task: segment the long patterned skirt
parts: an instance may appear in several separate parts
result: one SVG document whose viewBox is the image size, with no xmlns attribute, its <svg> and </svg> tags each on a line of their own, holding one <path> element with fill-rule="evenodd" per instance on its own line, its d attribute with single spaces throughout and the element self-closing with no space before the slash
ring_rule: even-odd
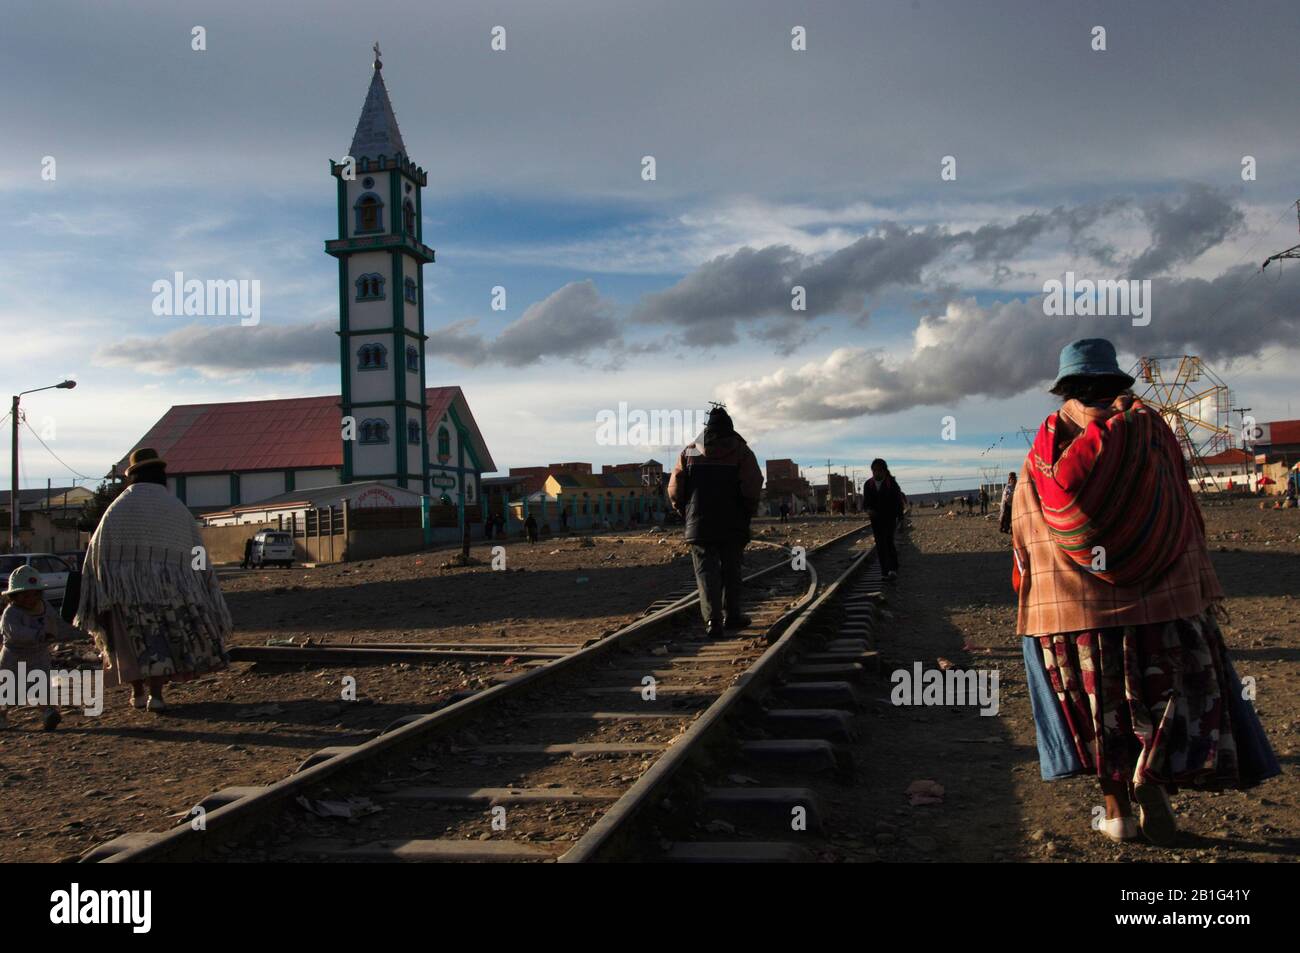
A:
<svg viewBox="0 0 1300 953">
<path fill-rule="evenodd" d="M 224 669 L 230 661 L 219 630 L 198 607 L 186 604 L 179 606 L 132 606 L 129 611 L 114 610 L 107 635 L 100 647 L 104 655 L 104 667 L 108 684 L 124 684 L 143 679 L 162 677 L 169 681 L 186 681 L 208 672 Z"/>
<path fill-rule="evenodd" d="M 1276 758 L 1234 671 L 1215 617 L 1208 611 L 1197 616 L 1165 622 L 1037 637 L 1048 680 L 1059 705 L 1059 714 L 1067 726 L 1084 773 L 1119 782 L 1146 783 L 1214 789 L 1250 787 L 1281 772 Z"/>
</svg>

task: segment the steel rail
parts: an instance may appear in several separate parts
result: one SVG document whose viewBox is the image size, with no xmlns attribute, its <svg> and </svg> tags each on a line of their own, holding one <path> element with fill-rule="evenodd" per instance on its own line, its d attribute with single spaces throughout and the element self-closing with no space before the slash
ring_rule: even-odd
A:
<svg viewBox="0 0 1300 953">
<path fill-rule="evenodd" d="M 811 579 L 808 593 L 773 626 L 787 625 L 778 639 L 710 705 L 654 764 L 557 861 L 561 863 L 580 863 L 611 859 L 625 840 L 631 836 L 632 822 L 647 805 L 654 803 L 675 773 L 703 748 L 742 699 L 757 695 L 773 677 L 804 624 L 816 614 L 871 557 L 875 551 L 873 547 L 863 553 L 829 586 L 814 600 L 818 580 L 813 563 L 807 564 Z"/>
<path fill-rule="evenodd" d="M 355 746 L 349 746 L 280 780 L 204 813 L 201 829 L 189 821 L 163 832 L 141 832 L 124 835 L 88 849 L 82 856 L 83 862 L 130 863 L 192 858 L 201 855 L 209 844 L 236 837 L 274 806 L 282 804 L 346 769 L 426 743 L 433 734 L 452 728 L 501 700 L 529 690 L 558 673 L 601 656 L 694 607 L 700 599 L 697 592 L 653 612 L 594 643 L 430 713 L 399 719 L 377 736 Z M 815 547 L 811 552 L 821 552 L 863 532 L 870 524 L 861 524 Z M 743 577 L 747 583 L 782 569 L 790 560 L 784 559 Z"/>
</svg>

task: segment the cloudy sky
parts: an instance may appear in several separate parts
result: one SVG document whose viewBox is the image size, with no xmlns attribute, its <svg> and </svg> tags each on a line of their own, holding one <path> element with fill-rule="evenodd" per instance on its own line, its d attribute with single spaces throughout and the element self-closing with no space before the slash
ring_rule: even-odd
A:
<svg viewBox="0 0 1300 953">
<path fill-rule="evenodd" d="M 372 42 L 381 42 L 386 83 L 411 157 L 429 171 L 423 235 L 439 256 L 426 270 L 429 383 L 462 386 L 499 466 L 638 459 L 643 449 L 599 446 L 595 418 L 603 409 L 694 410 L 724 399 L 760 457 L 792 457 L 820 475 L 886 456 L 911 492 L 929 490 L 931 475 L 970 485 L 981 466 L 1015 467 L 1025 428 L 1053 409 L 1045 391 L 1062 344 L 1083 336 L 1110 336 L 1123 356 L 1201 354 L 1259 421 L 1299 416 L 1300 260 L 1258 268 L 1267 255 L 1297 243 L 1300 143 L 1294 133 L 1300 6 L 1290 2 L 979 2 L 925 0 L 795 4 L 763 0 L 478 2 L 88 2 L 9 0 L 0 46 L 0 197 L 10 226 L 0 232 L 0 372 L 13 393 L 75 376 L 79 388 L 25 397 L 26 414 L 49 448 L 24 432 L 23 486 L 102 474 L 171 404 L 338 393 L 336 269 L 322 247 L 337 226 L 328 161 L 346 154 L 369 80 Z M 262 321 L 154 316 L 152 283 L 179 270 L 191 278 L 260 280 Z M 1043 283 L 1072 271 L 1078 278 L 1150 280 L 1150 319 L 1044 315 Z M 506 288 L 507 310 L 491 310 L 492 287 Z M 957 440 L 941 440 L 943 417 L 955 417 Z M 191 49 L 193 27 L 205 28 L 207 50 Z M 807 50 L 791 49 L 793 28 L 805 28 Z M 793 287 L 805 288 L 806 310 L 791 309 Z M 505 27 L 506 50 L 490 48 L 495 26 Z M 642 179 L 643 156 L 655 157 L 655 181 Z"/>
</svg>

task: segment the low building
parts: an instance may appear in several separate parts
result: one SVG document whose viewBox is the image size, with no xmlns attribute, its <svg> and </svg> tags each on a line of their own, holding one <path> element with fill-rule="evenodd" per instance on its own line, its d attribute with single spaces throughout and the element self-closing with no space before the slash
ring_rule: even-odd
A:
<svg viewBox="0 0 1300 953">
<path fill-rule="evenodd" d="M 302 491 L 353 483 L 346 471 L 340 400 L 336 395 L 315 397 L 173 406 L 132 448 L 152 447 L 166 460 L 169 488 L 197 514 L 228 509 Z M 467 510 L 476 507 L 481 475 L 496 468 L 460 387 L 428 388 L 425 395 L 428 410 L 426 428 L 430 436 L 425 470 L 427 487 L 394 475 L 372 477 L 391 486 L 426 494 L 449 505 L 457 505 L 462 490 Z M 362 420 L 354 437 L 357 448 L 408 436 L 376 427 L 366 428 Z M 109 475 L 120 476 L 126 469 L 129 451 Z M 413 427 L 410 436 L 416 438 L 421 429 Z"/>
<path fill-rule="evenodd" d="M 515 474 L 507 476 L 485 477 L 482 480 L 482 497 L 484 508 L 490 514 L 499 515 L 512 503 L 520 501 L 523 497 L 534 492 L 541 492 L 540 486 L 535 490 L 530 489 L 534 478 L 526 474 Z"/>
<path fill-rule="evenodd" d="M 801 476 L 798 465 L 789 459 L 775 459 L 765 461 L 766 479 L 764 493 L 764 498 L 768 515 L 777 516 L 783 503 L 790 507 L 790 513 L 801 513 L 805 508 L 816 509 L 816 499 L 811 485 L 808 480 Z"/>
<path fill-rule="evenodd" d="M 80 549 L 78 526 L 84 505 L 94 497 L 93 491 L 80 487 L 67 486 L 19 490 L 19 519 L 18 552 L 68 552 Z M 9 530 L 11 519 L 11 491 L 2 491 L 0 495 L 0 551 L 8 551 Z"/>
<path fill-rule="evenodd" d="M 1236 487 L 1244 489 L 1254 489 L 1256 477 L 1256 470 L 1254 455 L 1241 448 L 1230 448 L 1202 458 L 1200 462 L 1216 486 L 1224 489 L 1229 481 Z"/>
<path fill-rule="evenodd" d="M 523 494 L 529 495 L 543 491 L 548 475 L 552 473 L 567 473 L 577 475 L 592 475 L 592 464 L 583 462 L 570 462 L 549 464 L 545 466 L 511 467 L 508 472 L 510 477 L 519 477 L 524 479 Z"/>
<path fill-rule="evenodd" d="M 603 525 L 606 521 L 613 526 L 662 521 L 666 516 L 667 504 L 665 485 L 661 483 L 657 486 L 643 484 L 640 472 L 625 471 L 595 475 L 589 474 L 553 473 L 548 476 L 544 489 L 545 497 L 537 502 L 542 512 L 535 514 L 540 521 L 559 521 L 561 512 L 566 513 L 569 528 L 580 528 Z M 529 501 L 530 510 L 535 503 Z"/>
<path fill-rule="evenodd" d="M 379 481 L 365 481 L 356 483 L 313 488 L 283 493 L 260 502 L 202 514 L 200 521 L 207 526 L 221 526 L 274 523 L 282 527 L 289 527 L 295 520 L 303 521 L 308 510 L 346 507 L 350 510 L 407 508 L 418 509 L 422 496 L 410 490 L 391 486 Z"/>
<path fill-rule="evenodd" d="M 374 480 L 287 492 L 260 502 L 202 514 L 200 519 L 205 547 L 213 564 L 241 560 L 245 542 L 263 528 L 288 532 L 294 541 L 295 559 L 306 562 L 337 562 L 413 552 L 424 548 L 437 538 L 446 541 L 460 538 L 451 507 L 432 507 L 426 513 L 421 504 L 421 494 Z M 443 511 L 442 526 L 436 526 L 432 518 L 437 511 Z"/>
</svg>

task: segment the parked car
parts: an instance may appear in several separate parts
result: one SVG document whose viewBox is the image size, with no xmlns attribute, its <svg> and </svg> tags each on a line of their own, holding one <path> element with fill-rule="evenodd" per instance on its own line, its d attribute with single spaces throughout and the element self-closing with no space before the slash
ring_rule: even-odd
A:
<svg viewBox="0 0 1300 953">
<path fill-rule="evenodd" d="M 55 609 L 61 609 L 65 596 L 70 576 L 78 575 L 77 570 L 60 557 L 51 553 L 33 553 L 29 554 L 14 554 L 0 556 L 0 575 L 5 581 L 15 569 L 28 564 L 40 575 L 42 584 L 45 588 L 45 598 Z"/>
<path fill-rule="evenodd" d="M 255 535 L 250 556 L 251 566 L 258 568 L 267 565 L 280 565 L 286 568 L 290 567 L 294 558 L 293 540 L 288 532 L 273 530 L 261 530 Z"/>
</svg>

